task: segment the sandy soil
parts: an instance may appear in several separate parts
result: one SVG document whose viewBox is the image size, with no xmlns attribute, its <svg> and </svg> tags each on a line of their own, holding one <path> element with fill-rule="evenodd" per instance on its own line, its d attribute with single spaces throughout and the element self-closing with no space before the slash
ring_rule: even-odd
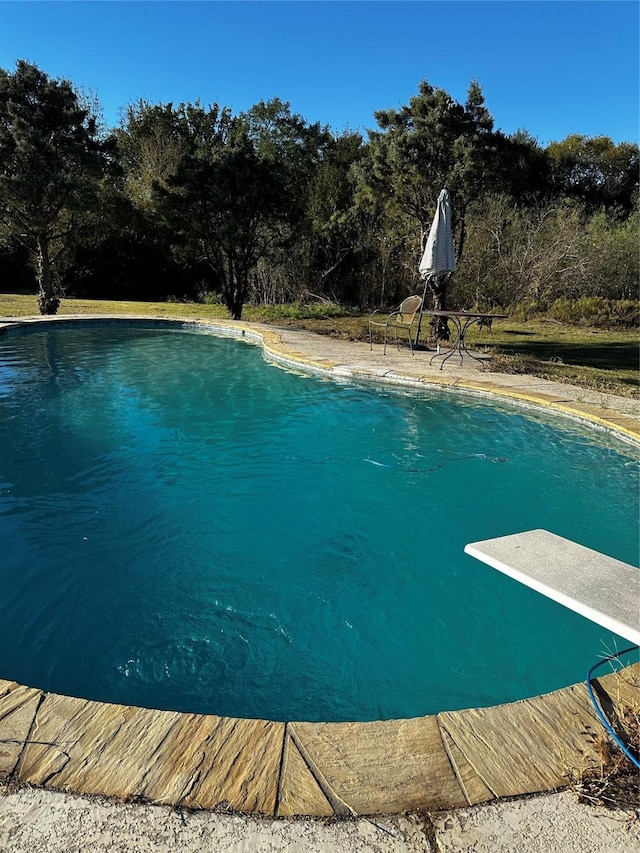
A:
<svg viewBox="0 0 640 853">
<path fill-rule="evenodd" d="M 565 792 L 428 815 L 378 816 L 370 820 L 361 818 L 352 821 L 280 820 L 203 812 L 187 813 L 159 806 L 115 803 L 101 798 L 90 798 L 37 789 L 0 790 L 0 852 L 5 853 L 208 853 L 360 853 L 512 853 L 638 853 L 640 849 L 640 815 L 579 805 L 571 793 Z"/>
</svg>

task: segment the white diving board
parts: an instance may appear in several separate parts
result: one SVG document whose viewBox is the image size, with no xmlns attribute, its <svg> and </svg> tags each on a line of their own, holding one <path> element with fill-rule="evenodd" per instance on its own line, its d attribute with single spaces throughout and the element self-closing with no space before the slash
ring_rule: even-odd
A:
<svg viewBox="0 0 640 853">
<path fill-rule="evenodd" d="M 468 554 L 635 644 L 640 646 L 640 569 L 542 529 L 539 529 L 468 544 L 463 550 Z"/>
</svg>

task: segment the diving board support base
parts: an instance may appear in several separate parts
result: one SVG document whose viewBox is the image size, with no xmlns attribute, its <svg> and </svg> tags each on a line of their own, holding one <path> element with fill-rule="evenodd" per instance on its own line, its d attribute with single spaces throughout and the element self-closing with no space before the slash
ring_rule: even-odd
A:
<svg viewBox="0 0 640 853">
<path fill-rule="evenodd" d="M 640 646 L 640 569 L 542 529 L 538 529 L 467 544 L 464 549 L 466 553 L 631 642 Z"/>
</svg>

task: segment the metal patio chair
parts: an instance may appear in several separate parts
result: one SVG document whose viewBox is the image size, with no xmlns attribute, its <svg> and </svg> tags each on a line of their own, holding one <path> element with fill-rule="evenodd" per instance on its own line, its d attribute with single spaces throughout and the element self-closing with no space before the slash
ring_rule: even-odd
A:
<svg viewBox="0 0 640 853">
<path fill-rule="evenodd" d="M 399 350 L 400 344 L 398 337 L 398 330 L 406 331 L 412 355 L 413 355 L 413 344 L 412 340 L 414 323 L 419 316 L 423 300 L 418 294 L 405 298 L 399 307 L 385 318 L 379 313 L 381 309 L 377 309 L 369 317 L 369 335 L 370 349 L 372 349 L 372 335 L 373 327 L 384 328 L 384 347 L 383 354 L 386 355 L 387 340 L 390 329 L 394 330 L 395 341 Z"/>
</svg>

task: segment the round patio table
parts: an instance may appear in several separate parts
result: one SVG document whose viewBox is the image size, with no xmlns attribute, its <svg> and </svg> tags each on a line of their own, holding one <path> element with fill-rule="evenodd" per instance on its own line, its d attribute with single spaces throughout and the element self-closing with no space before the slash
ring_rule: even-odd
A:
<svg viewBox="0 0 640 853">
<path fill-rule="evenodd" d="M 440 366 L 441 370 L 448 359 L 457 352 L 462 362 L 465 354 L 479 362 L 484 371 L 484 362 L 467 349 L 465 338 L 468 328 L 475 323 L 480 324 L 483 320 L 491 322 L 495 319 L 504 319 L 509 315 L 478 312 L 439 310 L 426 310 L 422 312 L 431 316 L 451 319 L 455 327 L 455 335 L 452 345 L 444 352 L 436 352 L 429 361 L 431 365 L 435 358 L 441 357 L 442 361 Z"/>
</svg>

